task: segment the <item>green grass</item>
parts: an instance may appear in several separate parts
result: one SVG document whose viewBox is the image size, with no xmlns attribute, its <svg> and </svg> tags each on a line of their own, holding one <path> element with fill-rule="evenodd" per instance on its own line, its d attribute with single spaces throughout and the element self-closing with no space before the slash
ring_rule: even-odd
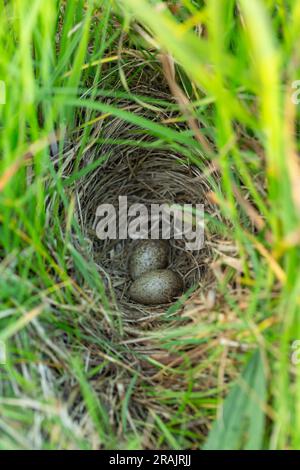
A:
<svg viewBox="0 0 300 470">
<path fill-rule="evenodd" d="M 7 363 L 0 366 L 0 449 L 31 448 L 37 449 L 156 448 L 201 448 L 206 444 L 207 432 L 219 415 L 223 398 L 232 384 L 228 380 L 240 377 L 253 352 L 260 347 L 266 375 L 267 400 L 258 405 L 268 419 L 264 420 L 257 410 L 261 439 L 256 439 L 257 427 L 251 423 L 249 437 L 233 436 L 231 441 L 217 433 L 218 447 L 247 448 L 247 442 L 268 449 L 300 449 L 300 367 L 291 363 L 292 342 L 300 337 L 300 236 L 298 108 L 291 102 L 292 81 L 300 78 L 298 35 L 300 24 L 300 3 L 296 0 L 191 0 L 164 2 L 146 0 L 98 1 L 33 1 L 30 9 L 25 1 L 0 1 L 0 80 L 5 81 L 7 100 L 0 110 L 0 338 L 7 346 Z M 226 266 L 216 288 L 218 303 L 205 315 L 184 323 L 176 310 L 168 311 L 159 329 L 144 332 L 139 325 L 131 326 L 137 339 L 146 338 L 148 346 L 175 359 L 168 363 L 144 349 L 131 347 L 132 333 L 110 306 L 99 271 L 72 242 L 75 233 L 81 248 L 85 245 L 74 213 L 76 183 L 105 161 L 103 154 L 85 168 L 80 163 L 93 137 L 94 123 L 107 120 L 109 115 L 139 126 L 141 134 L 153 135 L 153 146 L 181 153 L 205 170 L 209 160 L 219 168 L 221 178 L 214 195 L 231 240 L 236 245 L 241 272 Z M 189 99 L 189 112 L 201 125 L 201 133 L 211 142 L 209 152 L 190 130 L 181 105 L 132 92 L 132 86 L 145 70 L 161 77 L 160 54 L 168 52 L 175 60 L 176 80 Z M 152 121 L 117 105 L 124 98 L 144 107 L 176 113 L 178 125 Z M 76 157 L 69 179 L 63 178 L 64 149 L 76 145 Z M 229 393 L 225 414 L 232 408 L 237 423 L 244 409 L 252 410 L 251 398 L 239 413 Z M 59 163 L 54 164 L 49 149 L 58 142 Z M 246 348 L 224 345 L 222 337 Z M 115 145 L 123 144 L 116 136 Z M 254 383 L 262 383 L 261 375 Z"/>
</svg>

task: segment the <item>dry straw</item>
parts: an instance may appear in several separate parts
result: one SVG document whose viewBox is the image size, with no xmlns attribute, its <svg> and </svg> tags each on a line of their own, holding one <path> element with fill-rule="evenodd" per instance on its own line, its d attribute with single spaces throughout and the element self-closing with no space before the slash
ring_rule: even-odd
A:
<svg viewBox="0 0 300 470">
<path fill-rule="evenodd" d="M 106 286 L 111 303 L 110 318 L 100 296 L 89 285 L 78 283 L 89 300 L 81 298 L 78 315 L 73 318 L 80 330 L 80 341 L 77 345 L 86 363 L 96 367 L 102 362 L 103 370 L 93 378 L 93 388 L 110 414 L 112 425 L 119 426 L 118 416 L 123 405 L 124 392 L 129 386 L 133 376 L 138 374 L 134 392 L 128 405 L 128 414 L 142 424 L 146 419 L 148 432 L 143 437 L 143 447 L 152 448 L 154 443 L 151 433 L 153 416 L 157 414 L 168 420 L 176 411 L 176 405 L 158 400 L 147 393 L 147 385 L 152 385 L 154 390 L 186 391 L 190 377 L 186 375 L 186 359 L 190 368 L 195 369 L 196 391 L 223 389 L 224 383 L 235 374 L 235 367 L 224 373 L 227 350 L 219 371 L 219 361 L 212 363 L 205 360 L 208 349 L 218 347 L 222 338 L 216 337 L 215 321 L 233 320 L 231 310 L 217 293 L 216 277 L 223 275 L 218 259 L 225 255 L 229 259 L 230 255 L 235 256 L 235 247 L 217 227 L 223 224 L 218 207 L 208 195 L 218 184 L 218 175 L 212 171 L 209 161 L 199 154 L 195 156 L 202 165 L 195 165 L 184 156 L 172 151 L 144 130 L 111 115 L 95 122 L 90 142 L 84 150 L 79 169 L 83 169 L 103 157 L 105 162 L 73 184 L 70 190 L 70 196 L 75 196 L 75 215 L 86 242 L 85 247 L 73 232 L 72 242 L 76 248 L 98 271 Z M 96 210 L 99 204 L 111 203 L 118 207 L 119 195 L 127 195 L 129 203 L 141 202 L 147 206 L 153 203 L 179 203 L 204 204 L 205 211 L 215 223 L 206 224 L 204 249 L 197 252 L 186 251 L 183 240 L 171 240 L 170 268 L 182 275 L 188 294 L 171 305 L 147 306 L 134 303 L 126 295 L 131 281 L 128 271 L 128 258 L 134 242 L 130 240 L 113 240 L 102 242 L 97 238 L 95 230 Z M 161 75 L 154 77 L 150 74 L 139 78 L 136 88 L 130 88 L 134 95 L 155 97 L 170 103 L 170 107 L 154 107 L 140 100 L 109 100 L 116 106 L 156 122 L 176 122 L 176 126 L 186 127 L 184 123 L 175 121 L 179 112 L 168 111 L 176 108 L 175 101 L 165 87 Z M 84 433 L 90 434 L 91 422 L 78 390 L 70 404 L 73 419 L 88 426 Z M 77 145 L 70 145 L 59 165 L 63 178 L 68 178 L 72 173 L 80 144 L 80 134 Z M 207 419 L 190 423 L 191 432 L 205 434 L 208 426 Z M 69 260 L 71 276 L 78 282 L 79 273 L 73 261 Z M 65 390 L 72 389 L 70 378 L 66 375 Z M 173 347 L 165 347 L 174 335 Z M 60 348 L 75 346 L 62 343 Z"/>
<path fill-rule="evenodd" d="M 95 143 L 84 155 L 83 165 L 89 164 L 100 157 L 105 155 L 105 162 L 77 184 L 77 217 L 83 232 L 91 247 L 90 254 L 99 270 L 108 282 L 121 313 L 127 318 L 138 315 L 165 310 L 166 306 L 145 307 L 134 303 L 126 295 L 131 281 L 128 272 L 128 260 L 134 241 L 130 240 L 114 240 L 100 241 L 96 235 L 96 211 L 99 204 L 111 203 L 118 213 L 119 196 L 127 196 L 128 204 L 141 203 L 150 209 L 152 203 L 203 204 L 206 213 L 216 214 L 216 208 L 212 205 L 207 196 L 211 189 L 204 171 L 182 156 L 167 149 L 154 145 L 155 139 L 136 126 L 115 117 L 110 117 L 94 131 Z M 180 274 L 183 278 L 186 289 L 195 286 L 203 287 L 212 281 L 212 275 L 209 268 L 210 250 L 206 244 L 203 249 L 193 252 L 186 249 L 184 240 L 170 240 L 171 250 L 169 267 Z M 130 112 L 158 122 L 170 118 L 170 115 L 147 108 L 139 103 L 117 102 L 120 108 L 130 108 Z M 167 101 L 172 101 L 170 95 L 159 90 L 151 90 L 155 97 Z M 142 87 L 138 87 L 134 92 L 150 94 Z M 206 231 L 206 238 L 212 236 Z M 97 133 L 101 143 L 97 142 Z"/>
</svg>

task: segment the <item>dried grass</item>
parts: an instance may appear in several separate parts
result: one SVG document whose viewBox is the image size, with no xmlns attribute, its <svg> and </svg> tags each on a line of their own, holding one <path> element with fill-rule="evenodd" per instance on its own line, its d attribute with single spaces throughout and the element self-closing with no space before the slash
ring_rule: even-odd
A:
<svg viewBox="0 0 300 470">
<path fill-rule="evenodd" d="M 80 347 L 84 353 L 86 368 L 95 367 L 100 363 L 107 363 L 93 379 L 93 388 L 109 413 L 111 423 L 121 440 L 124 432 L 119 418 L 125 393 L 130 385 L 133 375 L 137 377 L 134 391 L 128 404 L 127 414 L 131 431 L 136 433 L 140 425 L 143 430 L 142 448 L 154 448 L 157 437 L 153 422 L 156 414 L 164 420 L 170 420 L 177 414 L 178 400 L 162 399 L 158 402 L 155 395 L 170 390 L 178 394 L 187 389 L 189 378 L 183 371 L 187 362 L 197 382 L 194 392 L 204 392 L 219 389 L 221 394 L 226 382 L 235 375 L 236 368 L 233 362 L 225 372 L 225 362 L 230 354 L 227 349 L 221 365 L 207 360 L 212 350 L 227 339 L 215 337 L 212 324 L 217 321 L 225 322 L 229 311 L 216 290 L 216 284 L 222 275 L 222 256 L 236 258 L 236 247 L 221 233 L 206 225 L 205 247 L 197 252 L 186 251 L 183 240 L 171 240 L 170 268 L 183 275 L 186 290 L 191 289 L 181 302 L 162 306 L 145 306 L 134 303 L 125 296 L 131 281 L 127 267 L 128 258 L 135 240 L 112 240 L 103 242 L 98 239 L 95 231 L 96 209 L 99 204 L 111 203 L 117 208 L 119 195 L 128 196 L 128 204 L 139 202 L 149 207 L 151 203 L 180 203 L 204 204 L 205 212 L 223 224 L 217 205 L 210 198 L 212 189 L 211 176 L 215 177 L 214 184 L 218 184 L 218 175 L 211 167 L 209 161 L 203 163 L 201 169 L 181 155 L 154 145 L 155 140 L 139 128 L 114 117 L 110 117 L 95 124 L 92 143 L 85 149 L 81 163 L 82 168 L 104 155 L 108 156 L 105 163 L 84 177 L 71 189 L 76 201 L 75 214 L 86 241 L 86 247 L 81 246 L 74 234 L 73 243 L 88 261 L 92 259 L 107 288 L 107 294 L 110 298 L 113 318 L 121 316 L 122 332 L 114 330 L 105 316 L 99 315 L 99 307 L 102 312 L 104 306 L 94 304 L 86 305 L 80 320 L 81 342 Z M 73 420 L 79 423 L 85 435 L 93 435 L 90 421 L 85 422 L 88 413 L 80 397 L 80 389 L 74 390 L 66 375 L 64 385 L 66 393 L 72 390 L 69 408 Z M 144 105 L 122 100 L 117 107 L 129 107 L 132 112 L 157 121 L 172 119 L 174 115 L 155 111 Z M 161 77 L 156 88 L 153 82 L 147 87 L 139 85 L 134 91 L 139 94 L 152 95 L 174 103 L 173 99 L 162 87 Z M 72 172 L 77 150 L 75 145 L 66 151 L 63 163 L 63 178 L 67 177 Z M 208 421 L 204 418 L 189 421 L 189 432 L 205 436 L 209 425 Z M 186 345 L 165 346 L 177 328 L 183 328 L 180 338 L 186 340 Z M 104 351 L 96 345 L 102 337 L 111 342 L 111 350 Z M 111 142 L 130 139 L 130 144 L 117 144 Z M 193 341 L 189 341 L 195 334 L 200 342 L 193 346 Z M 85 289 L 87 296 L 92 293 L 86 285 Z M 153 396 L 146 391 L 156 390 Z"/>
<path fill-rule="evenodd" d="M 113 205 L 118 213 L 119 196 L 127 196 L 128 204 L 143 203 L 149 210 L 152 203 L 203 204 L 206 212 L 216 215 L 216 209 L 206 196 L 212 189 L 203 171 L 180 155 L 170 151 L 152 146 L 154 139 L 146 134 L 141 134 L 140 129 L 117 118 L 110 118 L 98 129 L 102 144 L 96 144 L 87 151 L 84 157 L 83 166 L 104 155 L 109 156 L 104 164 L 82 179 L 76 188 L 77 216 L 83 232 L 91 247 L 90 253 L 101 274 L 105 276 L 106 282 L 112 289 L 120 311 L 125 320 L 165 311 L 166 306 L 146 307 L 131 302 L 126 296 L 131 280 L 128 273 L 127 263 L 134 240 L 114 240 L 100 241 L 96 235 L 96 209 L 100 204 L 109 203 Z M 183 276 L 186 289 L 198 285 L 202 289 L 212 282 L 212 274 L 209 265 L 211 251 L 208 245 L 197 251 L 186 250 L 184 240 L 170 240 L 171 252 L 169 267 Z M 157 120 L 166 117 L 138 105 L 131 105 L 131 112 Z M 131 140 L 130 145 L 126 144 L 115 145 L 111 143 L 114 139 Z M 157 90 L 155 94 L 165 100 L 172 100 L 170 96 Z M 148 148 L 142 147 L 138 144 L 150 142 Z M 123 102 L 119 106 L 126 107 L 129 103 Z M 207 232 L 206 237 L 210 238 L 214 235 Z M 136 146 L 131 143 L 134 138 L 137 142 Z"/>
</svg>

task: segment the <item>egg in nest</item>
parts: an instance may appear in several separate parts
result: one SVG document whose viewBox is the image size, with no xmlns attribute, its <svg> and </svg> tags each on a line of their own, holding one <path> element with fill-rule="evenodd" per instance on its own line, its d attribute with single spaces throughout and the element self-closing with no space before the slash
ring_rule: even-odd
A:
<svg viewBox="0 0 300 470">
<path fill-rule="evenodd" d="M 129 297 L 136 302 L 147 305 L 154 305 L 168 303 L 181 294 L 183 289 L 183 282 L 179 274 L 167 269 L 163 269 L 159 270 L 154 270 L 144 273 L 137 279 L 133 282 L 129 290 Z"/>
<path fill-rule="evenodd" d="M 129 271 L 131 276 L 133 280 L 137 279 L 143 274 L 148 271 L 166 268 L 168 264 L 169 256 L 169 244 L 167 240 L 150 240 L 142 240 L 137 243 L 132 252 L 129 261 Z"/>
</svg>

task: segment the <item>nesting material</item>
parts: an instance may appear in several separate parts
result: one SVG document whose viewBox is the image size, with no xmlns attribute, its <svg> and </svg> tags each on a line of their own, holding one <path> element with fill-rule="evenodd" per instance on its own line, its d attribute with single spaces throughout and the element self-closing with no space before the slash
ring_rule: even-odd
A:
<svg viewBox="0 0 300 470">
<path fill-rule="evenodd" d="M 150 314 L 161 307 L 140 307 L 127 296 L 132 280 L 131 275 L 135 278 L 138 274 L 135 267 L 127 265 L 132 252 L 139 241 L 129 239 L 99 240 L 96 235 L 97 219 L 96 212 L 99 205 L 107 203 L 114 205 L 118 216 L 119 196 L 127 196 L 128 205 L 142 203 L 151 211 L 151 204 L 203 204 L 205 212 L 211 214 L 216 211 L 206 196 L 212 189 L 203 170 L 169 148 L 161 148 L 155 143 L 156 139 L 135 125 L 127 123 L 118 118 L 111 117 L 94 132 L 102 142 L 98 145 L 93 145 L 85 155 L 84 165 L 90 164 L 95 160 L 105 156 L 105 162 L 81 180 L 76 189 L 77 209 L 77 217 L 89 246 L 88 256 L 92 257 L 115 300 L 120 312 L 129 318 L 136 315 Z M 168 262 L 167 267 L 179 275 L 183 281 L 186 290 L 193 286 L 200 287 L 211 281 L 212 275 L 208 267 L 211 259 L 210 250 L 207 244 L 200 251 L 187 251 L 184 240 L 172 239 L 169 242 Z M 169 115 L 152 111 L 131 103 L 131 112 L 142 115 L 154 121 L 166 119 Z M 163 256 L 163 264 L 152 267 L 156 269 L 166 267 Z M 162 99 L 171 99 L 167 94 L 160 93 Z M 119 103 L 120 107 L 127 106 L 128 102 Z"/>
<path fill-rule="evenodd" d="M 129 260 L 129 271 L 132 279 L 134 280 L 138 278 L 143 274 L 147 272 L 152 270 L 156 270 L 166 268 L 168 264 L 169 254 L 169 243 L 165 240 L 153 240 L 143 240 L 138 243 L 133 250 Z"/>
<path fill-rule="evenodd" d="M 85 240 L 72 231 L 72 243 L 78 252 L 95 266 L 106 287 L 111 304 L 108 317 L 106 306 L 102 304 L 102 291 L 97 295 L 94 282 L 81 284 L 81 273 L 71 258 L 67 259 L 69 273 L 79 284 L 85 295 L 77 294 L 82 303 L 73 319 L 80 331 L 76 345 L 83 354 L 85 363 L 99 371 L 92 377 L 92 386 L 109 413 L 113 428 L 118 433 L 120 429 L 119 412 L 123 409 L 124 393 L 132 383 L 133 374 L 137 373 L 137 380 L 128 404 L 128 412 L 135 423 L 147 422 L 150 410 L 167 419 L 178 414 L 177 401 L 161 399 L 161 390 L 167 390 L 175 396 L 185 393 L 191 382 L 191 370 L 194 375 L 195 396 L 200 393 L 215 390 L 219 393 L 220 379 L 220 365 L 215 355 L 207 361 L 207 351 L 218 344 L 217 331 L 213 326 L 216 321 L 237 324 L 236 310 L 226 303 L 215 289 L 217 275 L 222 280 L 223 271 L 218 259 L 224 253 L 228 259 L 237 255 L 235 244 L 217 231 L 221 218 L 218 207 L 208 195 L 218 184 L 218 178 L 206 160 L 200 168 L 142 128 L 113 117 L 98 116 L 77 170 L 83 170 L 84 176 L 65 188 L 76 202 L 75 215 Z M 117 209 L 120 196 L 128 195 L 128 203 L 143 202 L 148 207 L 153 203 L 176 203 L 204 204 L 205 213 L 218 223 L 211 227 L 206 225 L 205 246 L 201 251 L 188 251 L 183 240 L 170 239 L 169 244 L 169 256 L 167 268 L 178 274 L 184 283 L 184 294 L 179 301 L 172 299 L 175 304 L 146 305 L 133 300 L 127 295 L 133 282 L 128 267 L 128 261 L 134 249 L 141 242 L 137 240 L 121 239 L 101 241 L 96 236 L 96 209 L 99 204 L 112 203 Z M 153 111 L 139 101 L 119 100 L 114 105 L 155 122 L 176 122 L 179 112 L 171 112 L 175 102 L 169 94 L 159 91 L 165 86 L 161 75 L 154 76 L 152 67 L 147 75 L 135 75 L 135 64 L 127 75 L 137 77 L 138 86 L 130 91 L 141 97 L 148 94 L 166 103 L 163 111 L 157 108 Z M 73 375 L 64 374 L 64 388 L 74 403 L 72 417 L 93 431 L 93 426 L 87 419 L 85 403 L 78 388 L 74 395 Z M 72 145 L 68 147 L 61 161 L 57 159 L 54 163 L 63 179 L 72 175 L 78 153 L 82 151 L 81 130 Z M 201 418 L 190 422 L 190 436 L 206 434 L 210 422 Z M 137 428 L 151 449 L 154 445 L 150 421 L 149 434 Z M 226 373 L 225 382 L 234 377 L 236 366 L 236 354 Z M 57 340 L 65 348 L 65 335 L 58 335 Z M 236 303 L 240 300 L 241 292 L 236 290 Z M 223 338 L 225 330 L 221 327 L 218 332 Z M 186 125 L 180 121 L 179 126 L 189 131 Z M 225 280 L 228 285 L 228 272 L 225 267 Z M 207 326 L 204 340 L 202 325 Z M 178 333 L 181 326 L 185 327 L 179 337 Z M 100 158 L 105 160 L 104 165 L 99 165 Z M 95 168 L 87 174 L 85 168 Z M 194 156 L 201 162 L 201 155 Z"/>
</svg>

